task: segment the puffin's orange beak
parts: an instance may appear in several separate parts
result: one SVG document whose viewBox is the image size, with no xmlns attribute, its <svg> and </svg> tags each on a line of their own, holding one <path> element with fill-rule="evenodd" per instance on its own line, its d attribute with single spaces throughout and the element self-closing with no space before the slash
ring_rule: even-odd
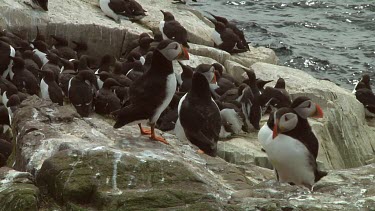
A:
<svg viewBox="0 0 375 211">
<path fill-rule="evenodd" d="M 189 55 L 187 49 L 181 45 L 180 44 L 181 48 L 181 52 L 179 54 L 176 59 L 179 60 L 189 60 Z"/>
<path fill-rule="evenodd" d="M 323 114 L 324 116 L 322 108 L 317 104 L 316 105 L 316 111 L 313 115 L 312 117 L 315 118 L 323 118 Z"/>
<path fill-rule="evenodd" d="M 279 120 L 277 119 L 273 129 L 273 133 L 272 138 L 275 139 L 278 135 L 278 130 Z"/>
</svg>

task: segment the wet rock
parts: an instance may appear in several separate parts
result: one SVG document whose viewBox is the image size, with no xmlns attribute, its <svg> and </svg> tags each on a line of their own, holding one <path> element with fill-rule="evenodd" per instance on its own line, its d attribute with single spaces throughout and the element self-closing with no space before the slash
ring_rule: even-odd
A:
<svg viewBox="0 0 375 211">
<path fill-rule="evenodd" d="M 157 3 L 152 0 L 140 0 L 139 3 L 148 11 L 147 16 L 141 19 L 140 23 L 151 29 L 155 33 L 159 33 L 159 24 L 163 19 L 163 14 L 159 11 L 162 10 L 167 11 L 172 13 L 177 21 L 187 30 L 188 34 L 188 42 L 203 45 L 209 46 L 213 46 L 213 42 L 211 39 L 211 34 L 214 29 L 210 27 L 198 17 L 193 13 L 189 10 L 179 9 L 178 5 L 173 4 L 169 1 L 157 1 Z"/>
<path fill-rule="evenodd" d="M 39 190 L 33 183 L 33 176 L 29 173 L 16 171 L 12 169 L 3 166 L 0 170 L 0 210 L 38 210 L 39 198 Z"/>
</svg>

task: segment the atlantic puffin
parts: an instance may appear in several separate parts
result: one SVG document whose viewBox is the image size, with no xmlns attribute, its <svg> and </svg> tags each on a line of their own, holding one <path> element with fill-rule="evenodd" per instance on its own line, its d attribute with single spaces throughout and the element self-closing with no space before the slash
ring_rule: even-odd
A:
<svg viewBox="0 0 375 211">
<path fill-rule="evenodd" d="M 218 141 L 221 128 L 221 120 L 220 111 L 214 100 L 212 99 L 208 81 L 204 75 L 199 72 L 195 72 L 193 76 L 191 90 L 179 101 L 178 112 L 179 116 L 177 128 L 176 134 L 179 134 L 181 139 L 187 138 L 191 143 L 195 145 L 204 153 L 213 157 L 217 155 L 217 141 Z M 182 132 L 180 127 L 182 127 Z"/>
<path fill-rule="evenodd" d="M 128 105 L 122 108 L 121 110 L 114 113 L 117 118 L 114 128 L 119 128 L 131 122 L 148 119 L 151 127 L 151 131 L 145 130 L 142 127 L 140 123 L 138 124 L 142 135 L 151 135 L 150 139 L 169 144 L 163 137 L 156 136 L 154 129 L 155 129 L 155 125 L 162 112 L 167 108 L 173 97 L 177 87 L 177 82 L 172 63 L 173 60 L 189 59 L 189 55 L 186 49 L 177 42 L 170 40 L 163 40 L 157 47 L 153 54 L 152 63 L 150 69 L 144 74 L 133 82 L 129 89 L 129 100 Z"/>
<path fill-rule="evenodd" d="M 268 138 L 267 143 L 264 147 L 269 159 L 276 171 L 279 182 L 285 182 L 300 186 L 304 186 L 311 190 L 315 182 L 319 181 L 326 173 L 318 170 L 316 161 L 319 145 L 317 140 L 309 124 L 305 118 L 301 117 L 310 108 L 299 108 L 295 109 L 286 107 L 277 110 L 273 115 L 273 119 L 274 125 L 271 137 Z M 305 101 L 302 103 L 308 105 L 312 102 Z"/>
</svg>

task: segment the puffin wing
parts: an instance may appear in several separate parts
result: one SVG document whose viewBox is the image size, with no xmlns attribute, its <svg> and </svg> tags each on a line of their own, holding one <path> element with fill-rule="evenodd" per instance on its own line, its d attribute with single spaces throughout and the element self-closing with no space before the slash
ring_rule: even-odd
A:
<svg viewBox="0 0 375 211">
<path fill-rule="evenodd" d="M 161 87 L 165 86 L 162 79 L 158 79 L 158 75 L 149 74 L 149 72 L 147 72 L 144 74 L 135 81 L 133 83 L 130 87 L 129 92 L 129 99 L 132 104 L 137 105 L 141 105 L 149 108 L 152 107 L 152 109 L 156 109 L 156 107 L 160 104 L 156 102 L 161 102 L 165 97 L 165 89 L 160 89 L 160 93 L 154 88 L 157 87 Z"/>
</svg>

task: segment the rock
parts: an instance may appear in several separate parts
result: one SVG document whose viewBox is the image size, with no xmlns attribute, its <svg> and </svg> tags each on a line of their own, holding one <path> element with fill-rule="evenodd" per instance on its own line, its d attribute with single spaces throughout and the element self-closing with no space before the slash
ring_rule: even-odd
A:
<svg viewBox="0 0 375 211">
<path fill-rule="evenodd" d="M 51 197 L 53 201 L 66 208 L 71 207 L 81 208 L 86 207 L 100 210 L 107 209 L 111 210 L 124 208 L 131 209 L 172 208 L 201 209 L 220 209 L 225 206 L 227 200 L 231 193 L 238 190 L 249 189 L 254 185 L 270 177 L 270 172 L 261 170 L 253 165 L 246 168 L 251 174 L 240 168 L 221 159 L 197 154 L 194 148 L 177 140 L 173 135 L 163 134 L 171 145 L 165 145 L 151 141 L 146 136 L 139 137 L 138 127 L 134 125 L 126 126 L 117 130 L 112 129 L 113 120 L 102 118 L 96 114 L 84 119 L 79 118 L 73 107 L 69 105 L 61 107 L 33 96 L 23 102 L 14 117 L 14 131 L 17 135 L 15 169 L 26 170 L 36 176 L 37 184 L 43 195 Z"/>
<path fill-rule="evenodd" d="M 160 1 L 156 2 L 152 0 L 139 0 L 138 2 L 148 11 L 147 16 L 141 19 L 140 23 L 146 26 L 151 29 L 155 33 L 160 33 L 159 28 L 159 24 L 163 19 L 163 14 L 159 11 L 162 10 L 167 11 L 172 13 L 177 21 L 187 30 L 188 34 L 188 42 L 203 45 L 209 46 L 213 46 L 213 42 L 211 39 L 211 34 L 214 29 L 210 27 L 192 12 L 188 10 L 179 9 L 178 6 L 173 4 L 169 1 Z"/>
<path fill-rule="evenodd" d="M 128 43 L 139 35 L 144 32 L 151 34 L 151 31 L 140 25 L 123 19 L 120 24 L 105 16 L 98 6 L 98 1 L 94 0 L 85 0 L 49 1 L 49 11 L 45 12 L 40 10 L 34 10 L 25 4 L 23 0 L 5 0 L 0 2 L 0 15 L 3 17 L 0 21 L 0 27 L 18 31 L 23 30 L 27 32 L 27 36 L 31 40 L 35 38 L 36 34 L 36 25 L 42 33 L 49 35 L 53 34 L 67 38 L 69 40 L 82 41 L 86 41 L 89 49 L 88 54 L 94 56 L 101 56 L 108 53 L 119 57 L 126 48 Z M 47 41 L 51 41 L 47 35 Z"/>
<path fill-rule="evenodd" d="M 276 81 L 280 76 L 286 80 L 287 90 L 295 97 L 303 95 L 309 97 L 323 108 L 325 117 L 321 120 L 311 120 L 310 122 L 315 132 L 320 143 L 320 150 L 318 159 L 324 163 L 327 168 L 332 169 L 338 169 L 356 167 L 365 165 L 367 160 L 374 158 L 375 148 L 375 132 L 374 128 L 367 125 L 362 104 L 356 100 L 355 96 L 350 93 L 346 90 L 335 85 L 334 83 L 323 80 L 319 80 L 302 71 L 286 67 L 263 63 L 257 63 L 251 66 L 258 78 Z M 274 82 L 268 85 L 273 86 Z"/>
<path fill-rule="evenodd" d="M 38 210 L 38 206 L 39 190 L 33 183 L 33 178 L 31 174 L 26 172 L 20 172 L 3 166 L 0 170 L 0 210 Z"/>
<path fill-rule="evenodd" d="M 303 210 L 307 211 L 326 210 L 372 210 L 375 206 L 374 200 L 375 190 L 375 186 L 373 182 L 375 173 L 375 165 L 374 164 L 352 169 L 348 169 L 337 171 L 330 171 L 327 176 L 315 184 L 313 192 L 294 186 L 287 184 L 279 184 L 272 181 L 261 183 L 248 190 L 239 191 L 233 194 L 230 203 L 235 204 L 243 209 L 250 210 Z"/>
</svg>

